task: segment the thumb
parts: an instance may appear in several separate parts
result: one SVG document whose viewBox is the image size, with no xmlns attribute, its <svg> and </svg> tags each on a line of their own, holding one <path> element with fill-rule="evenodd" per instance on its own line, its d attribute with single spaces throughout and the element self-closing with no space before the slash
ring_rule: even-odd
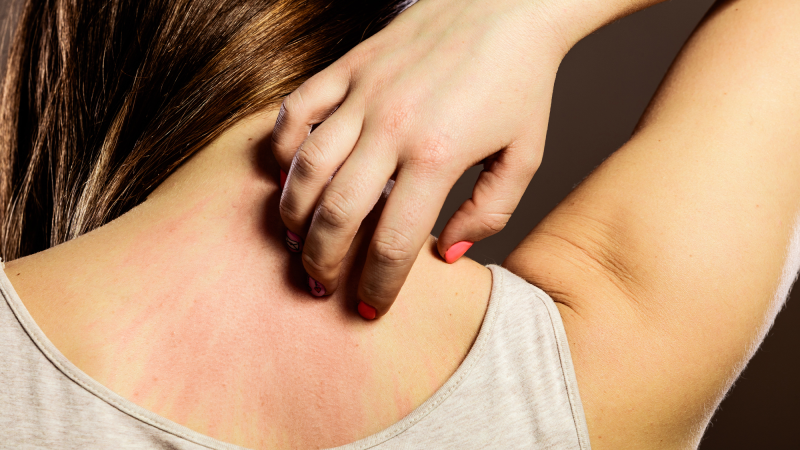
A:
<svg viewBox="0 0 800 450">
<path fill-rule="evenodd" d="M 487 159 L 474 187 L 472 198 L 465 201 L 450 219 L 441 234 L 437 244 L 440 255 L 449 263 L 455 262 L 471 247 L 473 243 L 495 234 L 504 228 L 518 204 L 541 161 L 541 152 L 533 152 L 530 147 L 510 146 Z"/>
</svg>

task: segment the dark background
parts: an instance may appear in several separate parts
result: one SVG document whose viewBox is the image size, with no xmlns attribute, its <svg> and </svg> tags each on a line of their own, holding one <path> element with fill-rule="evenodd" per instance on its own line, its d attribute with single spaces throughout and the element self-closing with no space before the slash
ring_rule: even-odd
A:
<svg viewBox="0 0 800 450">
<path fill-rule="evenodd" d="M 556 83 L 543 163 L 505 230 L 475 245 L 466 255 L 482 263 L 501 263 L 530 230 L 594 168 L 627 140 L 674 57 L 714 0 L 672 0 L 613 23 L 581 41 L 567 56 L 560 67 Z M 800 440 L 794 432 L 798 416 L 793 407 L 800 399 L 800 366 L 794 346 L 800 339 L 800 311 L 800 290 L 795 290 L 766 340 L 717 412 L 700 446 L 702 450 L 731 449 L 800 449 Z M 463 176 L 451 193 L 434 230 L 438 235 L 447 220 L 470 194 L 480 169 L 474 168 Z M 11 7 L 20 0 L 0 0 L 1 25 L 13 16 Z"/>
</svg>

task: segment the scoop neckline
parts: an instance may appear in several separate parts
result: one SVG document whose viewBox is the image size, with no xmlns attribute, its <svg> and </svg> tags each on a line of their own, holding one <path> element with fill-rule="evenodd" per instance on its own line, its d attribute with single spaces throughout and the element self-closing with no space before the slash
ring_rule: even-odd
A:
<svg viewBox="0 0 800 450">
<path fill-rule="evenodd" d="M 249 450 L 247 448 L 219 440 L 179 424 L 136 404 L 106 387 L 84 372 L 67 359 L 49 339 L 34 320 L 16 292 L 6 273 L 3 263 L 0 279 L 0 292 L 24 330 L 39 350 L 63 375 L 96 397 L 125 414 L 162 431 L 198 445 L 212 449 L 235 450 Z M 466 356 L 451 377 L 422 404 L 399 421 L 378 432 L 351 443 L 326 450 L 362 450 L 377 446 L 401 434 L 420 422 L 447 399 L 462 384 L 481 357 L 492 334 L 502 296 L 504 272 L 501 267 L 493 264 L 486 266 L 492 275 L 491 289 L 487 308 L 476 339 Z"/>
</svg>

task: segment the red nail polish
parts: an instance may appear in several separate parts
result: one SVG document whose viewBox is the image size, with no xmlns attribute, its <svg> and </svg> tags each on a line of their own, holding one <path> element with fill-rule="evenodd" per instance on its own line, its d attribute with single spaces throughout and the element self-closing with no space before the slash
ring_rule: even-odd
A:
<svg viewBox="0 0 800 450">
<path fill-rule="evenodd" d="M 288 247 L 291 252 L 298 253 L 302 251 L 302 238 L 298 235 L 287 229 L 285 241 Z"/>
<path fill-rule="evenodd" d="M 465 254 L 473 244 L 473 242 L 465 241 L 461 241 L 454 244 L 446 251 L 444 256 L 445 260 L 448 264 L 452 264 Z"/>
<path fill-rule="evenodd" d="M 286 182 L 287 176 L 287 174 L 282 170 L 280 170 L 280 186 L 281 190 L 283 190 Z"/>
<path fill-rule="evenodd" d="M 309 275 L 308 280 L 308 284 L 311 291 L 312 295 L 319 297 L 326 295 L 326 290 L 324 286 Z"/>
<path fill-rule="evenodd" d="M 359 302 L 358 307 L 358 312 L 364 319 L 369 320 L 373 320 L 377 317 L 377 312 L 375 308 L 362 302 Z"/>
</svg>

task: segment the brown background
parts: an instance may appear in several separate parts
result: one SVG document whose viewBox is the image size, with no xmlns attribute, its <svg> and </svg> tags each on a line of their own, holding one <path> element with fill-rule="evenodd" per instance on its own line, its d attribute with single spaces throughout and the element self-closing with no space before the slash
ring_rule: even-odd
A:
<svg viewBox="0 0 800 450">
<path fill-rule="evenodd" d="M 519 241 L 578 183 L 607 156 L 625 142 L 676 54 L 714 0 L 671 0 L 612 24 L 583 40 L 570 52 L 562 64 L 557 78 L 543 164 L 527 191 L 518 209 L 505 230 L 498 235 L 476 244 L 466 255 L 482 263 L 501 263 Z M 800 440 L 795 436 L 794 427 L 798 416 L 793 407 L 800 399 L 800 366 L 794 344 L 800 340 L 800 309 L 796 305 L 800 298 L 800 290 L 796 290 L 766 340 L 715 416 L 700 446 L 702 450 L 731 449 L 800 449 Z M 434 230 L 437 235 L 449 217 L 469 195 L 479 170 L 475 168 L 465 174 L 451 193 Z M 4 19 L 10 17 L 10 5 L 19 0 L 0 0 L 0 9 Z"/>
</svg>

